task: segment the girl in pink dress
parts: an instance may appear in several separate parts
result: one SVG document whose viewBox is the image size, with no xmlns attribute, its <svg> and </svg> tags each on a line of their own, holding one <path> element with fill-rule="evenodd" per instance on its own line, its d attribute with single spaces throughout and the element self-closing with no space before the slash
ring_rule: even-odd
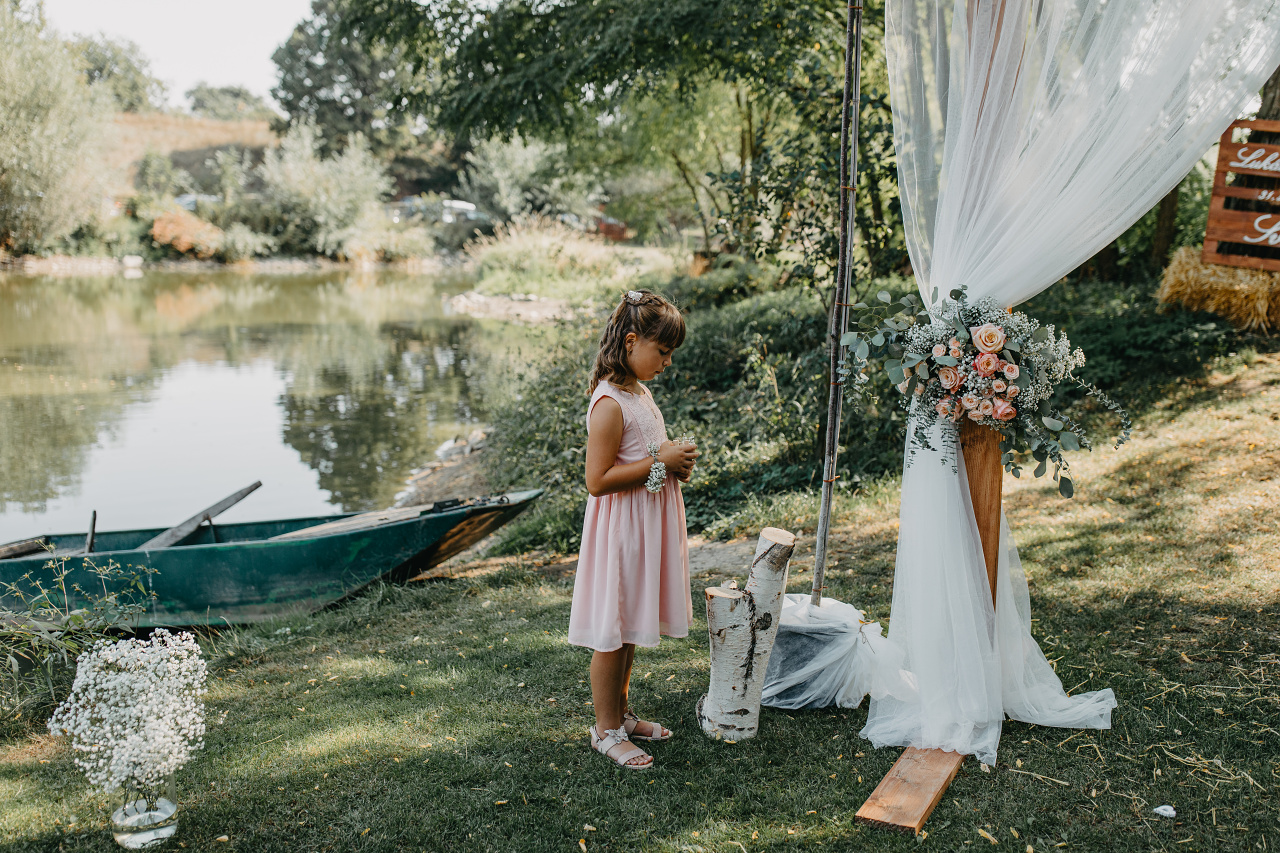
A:
<svg viewBox="0 0 1280 853">
<path fill-rule="evenodd" d="M 673 351 L 684 342 L 684 319 L 673 305 L 650 291 L 628 291 L 604 330 L 593 370 L 587 420 L 586 484 L 589 492 L 568 634 L 569 643 L 594 649 L 590 670 L 596 725 L 590 729 L 593 747 L 627 770 L 646 770 L 654 759 L 630 741 L 667 741 L 672 733 L 659 724 L 640 719 L 628 707 L 629 680 L 636 646 L 657 647 L 660 635 L 685 638 L 692 615 L 684 506 L 678 481 L 687 481 L 698 454 L 690 443 L 667 441 L 664 420 L 642 380 L 650 380 L 671 364 Z"/>
</svg>

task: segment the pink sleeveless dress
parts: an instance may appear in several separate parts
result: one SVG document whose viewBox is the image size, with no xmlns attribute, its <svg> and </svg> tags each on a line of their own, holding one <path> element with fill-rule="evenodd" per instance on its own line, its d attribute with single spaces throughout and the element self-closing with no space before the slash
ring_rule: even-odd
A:
<svg viewBox="0 0 1280 853">
<path fill-rule="evenodd" d="M 647 647 L 658 646 L 660 635 L 678 638 L 687 636 L 692 615 L 685 512 L 678 479 L 669 474 L 662 490 L 654 495 L 641 486 L 623 492 L 588 498 L 568 632 L 568 642 L 600 651 L 614 651 L 627 642 Z M 588 406 L 588 427 L 592 409 L 604 395 L 613 398 L 622 409 L 624 429 L 615 464 L 626 464 L 650 457 L 647 444 L 667 441 L 665 423 L 648 389 L 641 385 L 641 394 L 632 394 L 602 380 L 597 387 Z"/>
</svg>

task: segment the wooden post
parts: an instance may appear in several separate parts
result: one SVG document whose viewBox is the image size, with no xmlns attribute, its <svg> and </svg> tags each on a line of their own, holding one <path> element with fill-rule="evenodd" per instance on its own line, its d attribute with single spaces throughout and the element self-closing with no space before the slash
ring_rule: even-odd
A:
<svg viewBox="0 0 1280 853">
<path fill-rule="evenodd" d="M 907 748 L 856 814 L 856 820 L 875 826 L 912 833 L 918 833 L 958 771 L 965 756 L 943 750 Z M 969 489 L 982 546 L 993 604 L 995 600 L 998 568 L 1003 469 L 1001 462 L 1000 435 L 995 430 L 966 420 L 960 430 L 960 448 L 964 459 Z"/>
<path fill-rule="evenodd" d="M 965 464 L 969 489 L 982 546 L 993 604 L 996 599 L 996 585 L 999 550 L 1000 518 L 1002 495 L 1003 467 L 1001 463 L 1000 434 L 993 429 L 965 420 L 960 431 L 960 444 Z"/>
<path fill-rule="evenodd" d="M 715 738 L 735 741 L 751 738 L 757 734 L 762 692 L 769 656 L 777 631 L 786 585 L 789 561 L 794 549 L 795 535 L 776 528 L 765 528 L 760 535 L 745 591 L 734 584 L 705 589 L 711 661 L 709 690 L 697 703 L 697 716 L 704 733 Z"/>
</svg>

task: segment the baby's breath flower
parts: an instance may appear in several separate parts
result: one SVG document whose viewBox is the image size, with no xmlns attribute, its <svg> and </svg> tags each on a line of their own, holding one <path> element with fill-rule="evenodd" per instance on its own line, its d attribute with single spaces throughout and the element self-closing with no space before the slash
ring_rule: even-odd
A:
<svg viewBox="0 0 1280 853">
<path fill-rule="evenodd" d="M 149 790 L 190 761 L 193 753 L 202 748 L 205 729 L 203 700 L 207 671 L 194 635 L 157 630 L 148 641 L 130 639 L 113 642 L 102 640 L 78 657 L 76 675 L 70 695 L 49 720 L 48 728 L 54 735 L 70 735 L 77 765 L 84 771 L 91 785 L 109 793 L 125 784 Z"/>
</svg>

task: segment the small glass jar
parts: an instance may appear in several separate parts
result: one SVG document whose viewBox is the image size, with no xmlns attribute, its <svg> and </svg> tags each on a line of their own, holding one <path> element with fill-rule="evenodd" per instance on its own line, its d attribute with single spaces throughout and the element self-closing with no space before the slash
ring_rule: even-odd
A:
<svg viewBox="0 0 1280 853">
<path fill-rule="evenodd" d="M 127 849 L 141 849 L 161 844 L 177 832 L 177 809 L 174 778 L 171 774 L 157 788 L 146 790 L 129 786 L 122 787 L 118 807 L 111 815 L 113 836 L 118 844 Z"/>
</svg>

